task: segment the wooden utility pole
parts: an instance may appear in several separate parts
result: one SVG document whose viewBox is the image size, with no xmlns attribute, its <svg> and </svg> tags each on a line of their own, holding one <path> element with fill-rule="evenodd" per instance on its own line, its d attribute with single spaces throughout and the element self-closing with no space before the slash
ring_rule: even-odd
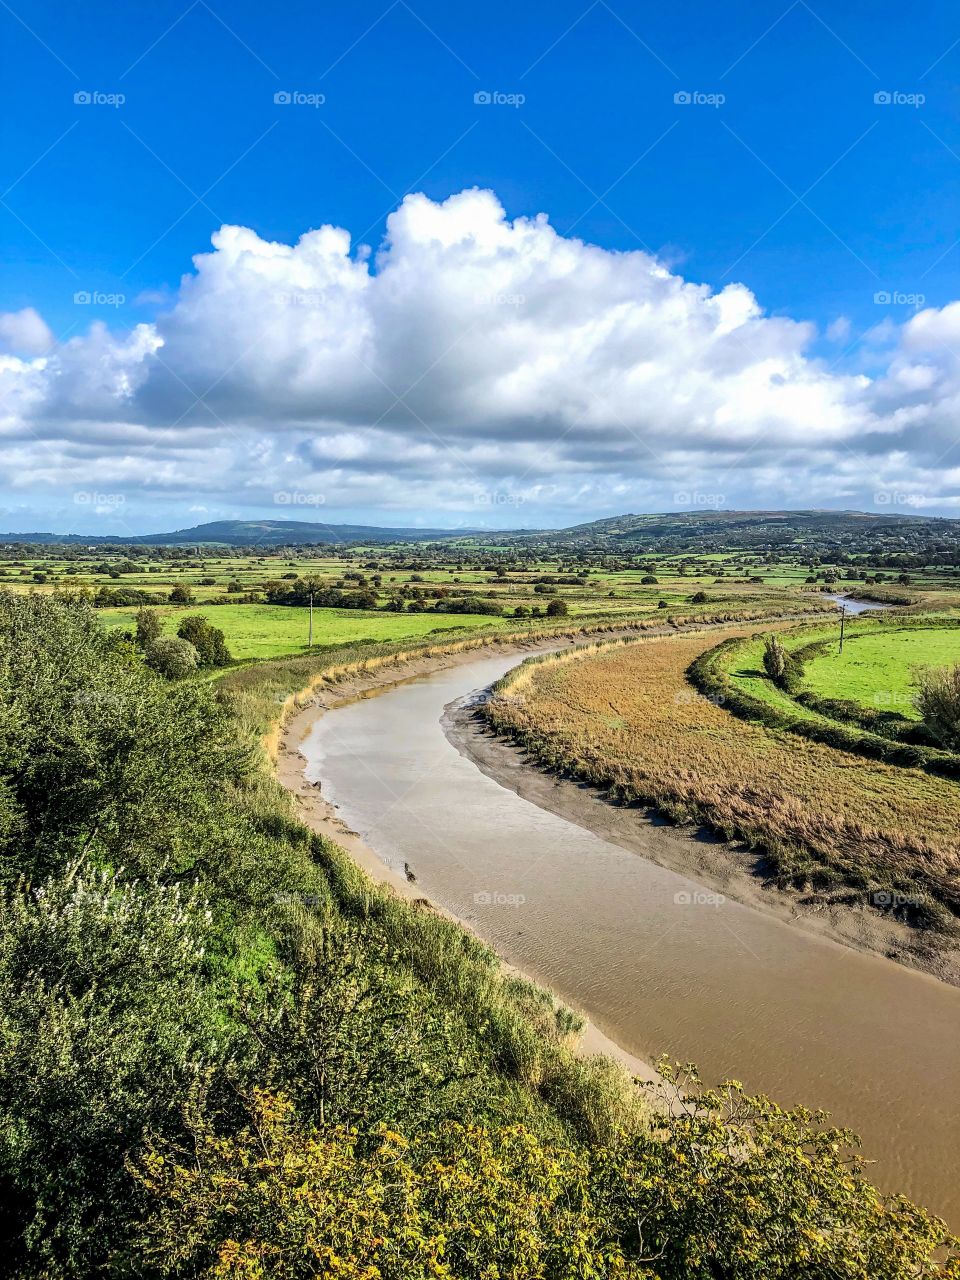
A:
<svg viewBox="0 0 960 1280">
<path fill-rule="evenodd" d="M 313 608 L 314 596 L 312 591 L 309 598 L 309 621 L 308 644 L 308 648 L 312 648 L 313 624 Z"/>
<path fill-rule="evenodd" d="M 844 632 L 846 608 L 845 604 L 841 604 L 841 621 L 839 647 L 839 653 L 843 654 Z"/>
</svg>

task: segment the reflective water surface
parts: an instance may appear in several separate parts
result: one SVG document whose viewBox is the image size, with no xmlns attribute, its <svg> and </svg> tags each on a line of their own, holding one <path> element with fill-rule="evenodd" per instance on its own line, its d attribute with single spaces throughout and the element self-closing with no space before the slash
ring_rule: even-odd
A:
<svg viewBox="0 0 960 1280">
<path fill-rule="evenodd" d="M 409 863 L 424 893 L 470 923 L 503 957 L 557 991 L 627 1049 L 648 1058 L 663 1052 L 698 1063 L 707 1081 L 731 1075 L 787 1104 L 800 1102 L 832 1111 L 835 1121 L 862 1133 L 866 1152 L 878 1160 L 872 1175 L 884 1188 L 906 1192 L 960 1226 L 960 991 L 877 956 L 857 953 L 717 895 L 524 800 L 485 775 L 448 742 L 440 722 L 446 704 L 486 686 L 519 660 L 500 655 L 419 679 L 327 713 L 318 720 L 302 747 L 310 780 L 322 779 L 324 795 L 338 805 L 341 816 L 396 870 Z"/>
<path fill-rule="evenodd" d="M 826 598 L 834 601 L 839 605 L 844 605 L 847 615 L 855 615 L 870 611 L 880 611 L 895 607 L 889 604 L 872 601 L 859 601 L 845 595 L 833 593 L 822 593 Z"/>
</svg>

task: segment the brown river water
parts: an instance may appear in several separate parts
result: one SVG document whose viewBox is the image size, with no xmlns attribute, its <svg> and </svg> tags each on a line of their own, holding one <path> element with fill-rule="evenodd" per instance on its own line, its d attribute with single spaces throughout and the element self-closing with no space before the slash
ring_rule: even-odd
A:
<svg viewBox="0 0 960 1280">
<path fill-rule="evenodd" d="M 519 660 L 502 655 L 428 675 L 322 714 L 301 746 L 309 781 L 321 780 L 325 797 L 390 867 L 402 873 L 406 862 L 415 870 L 418 890 L 470 924 L 502 957 L 559 994 L 626 1050 L 649 1060 L 662 1053 L 696 1062 L 708 1082 L 732 1076 L 786 1104 L 829 1109 L 834 1122 L 857 1130 L 874 1165 L 869 1174 L 883 1189 L 903 1192 L 960 1226 L 960 990 L 873 954 L 860 953 L 726 898 L 539 807 L 487 776 L 449 742 L 443 728 L 444 707 L 489 685 Z"/>
</svg>

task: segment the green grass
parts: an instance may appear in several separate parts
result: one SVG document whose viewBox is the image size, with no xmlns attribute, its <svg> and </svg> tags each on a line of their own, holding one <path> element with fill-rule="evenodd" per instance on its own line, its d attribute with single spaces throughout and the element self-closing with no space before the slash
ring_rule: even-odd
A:
<svg viewBox="0 0 960 1280">
<path fill-rule="evenodd" d="M 746 694 L 758 698 L 779 710 L 799 718 L 820 720 L 824 717 L 799 705 L 791 696 L 776 686 L 767 678 L 763 665 L 765 634 L 758 634 L 732 650 L 728 670 L 732 684 Z M 780 635 L 788 651 L 822 639 L 827 639 L 835 634 L 837 629 L 834 623 L 827 627 L 814 627 L 806 628 L 792 636 L 788 633 Z"/>
<path fill-rule="evenodd" d="M 175 635 L 182 618 L 199 612 L 223 631 L 232 654 L 237 660 L 258 660 L 307 652 L 308 609 L 266 605 L 234 605 L 159 607 L 165 634 Z M 378 641 L 428 637 L 436 633 L 438 639 L 503 624 L 503 620 L 492 616 L 466 615 L 404 614 L 318 608 L 314 610 L 314 646 L 345 644 L 369 639 Z M 106 627 L 134 629 L 137 609 L 103 609 L 97 613 Z"/>
<path fill-rule="evenodd" d="M 855 636 L 847 641 L 841 655 L 835 642 L 825 654 L 809 661 L 805 668 L 804 686 L 821 697 L 851 700 L 869 707 L 894 710 L 909 718 L 918 718 L 913 702 L 917 667 L 950 665 L 960 661 L 960 629 L 919 629 Z"/>
</svg>

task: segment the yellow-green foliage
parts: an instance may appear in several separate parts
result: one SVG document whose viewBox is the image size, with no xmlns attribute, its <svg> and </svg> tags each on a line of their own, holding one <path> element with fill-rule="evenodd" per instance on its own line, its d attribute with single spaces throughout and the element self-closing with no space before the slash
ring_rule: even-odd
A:
<svg viewBox="0 0 960 1280">
<path fill-rule="evenodd" d="M 939 1223 L 902 1199 L 883 1197 L 862 1178 L 860 1159 L 851 1153 L 852 1134 L 826 1128 L 823 1114 L 782 1110 L 763 1096 L 749 1097 L 736 1080 L 704 1092 L 692 1071 L 663 1064 L 672 1115 L 658 1133 L 626 1136 L 590 1151 L 544 1140 L 520 1124 L 491 1128 L 452 1121 L 410 1139 L 384 1126 L 364 1140 L 349 1128 L 318 1129 L 298 1117 L 288 1098 L 255 1089 L 247 1101 L 247 1123 L 226 1137 L 218 1134 L 200 1111 L 191 1115 L 187 1145 L 152 1142 L 130 1167 L 153 1209 L 137 1242 L 138 1254 L 161 1276 L 303 1280 L 334 1276 L 357 1280 L 547 1280 L 657 1277 L 661 1280 L 780 1280 L 844 1276 L 854 1280 L 901 1280 L 958 1275 L 956 1260 L 942 1270 L 934 1254 L 956 1244 Z"/>
</svg>

